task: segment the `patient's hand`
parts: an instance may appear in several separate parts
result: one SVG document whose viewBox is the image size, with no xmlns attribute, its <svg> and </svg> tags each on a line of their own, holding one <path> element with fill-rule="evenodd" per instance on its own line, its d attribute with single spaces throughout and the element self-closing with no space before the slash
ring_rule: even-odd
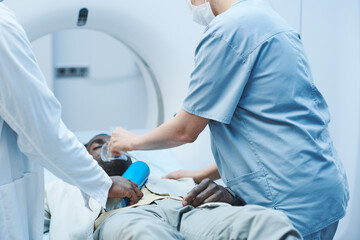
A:
<svg viewBox="0 0 360 240">
<path fill-rule="evenodd" d="M 196 183 L 199 184 L 203 179 L 208 178 L 212 180 L 216 180 L 220 178 L 220 176 L 219 172 L 215 163 L 201 170 L 197 171 L 180 170 L 173 172 L 170 173 L 164 176 L 163 177 L 163 178 L 168 179 L 172 179 L 189 178 L 193 178 Z"/>
<path fill-rule="evenodd" d="M 113 182 L 111 187 L 109 190 L 108 198 L 124 198 L 126 197 L 130 199 L 130 201 L 129 205 L 132 205 L 136 203 L 143 197 L 143 193 L 138 188 L 137 184 L 123 177 L 119 176 L 113 176 L 109 178 L 111 178 Z"/>
<path fill-rule="evenodd" d="M 198 184 L 200 183 L 203 178 L 202 173 L 201 171 L 196 171 L 182 170 L 178 170 L 173 172 L 167 174 L 167 175 L 162 176 L 163 179 L 174 179 L 189 178 L 193 178 L 194 181 Z"/>
<path fill-rule="evenodd" d="M 183 201 L 183 206 L 190 205 L 196 207 L 206 203 L 213 202 L 223 202 L 227 203 L 232 204 L 234 200 L 233 196 L 223 187 L 217 184 L 211 180 L 207 178 L 203 180 L 202 180 L 200 184 L 192 189 L 185 197 Z"/>
</svg>

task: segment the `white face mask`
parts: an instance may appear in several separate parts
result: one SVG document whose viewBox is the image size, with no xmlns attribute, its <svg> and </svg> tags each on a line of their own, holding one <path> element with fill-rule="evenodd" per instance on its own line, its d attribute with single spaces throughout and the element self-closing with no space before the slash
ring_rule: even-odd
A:
<svg viewBox="0 0 360 240">
<path fill-rule="evenodd" d="M 193 17 L 193 21 L 199 24 L 206 26 L 215 18 L 215 16 L 212 11 L 211 7 L 208 1 L 209 0 L 205 0 L 205 3 L 201 5 L 197 6 L 192 5 L 191 0 L 187 0 L 187 3 L 189 8 L 192 13 Z"/>
</svg>

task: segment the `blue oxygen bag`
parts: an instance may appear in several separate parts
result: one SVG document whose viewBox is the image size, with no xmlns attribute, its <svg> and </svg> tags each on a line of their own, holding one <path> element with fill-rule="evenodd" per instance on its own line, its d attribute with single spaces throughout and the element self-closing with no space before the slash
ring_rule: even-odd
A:
<svg viewBox="0 0 360 240">
<path fill-rule="evenodd" d="M 137 162 L 132 163 L 122 176 L 123 177 L 128 179 L 132 181 L 137 184 L 139 189 L 144 185 L 148 178 L 150 171 L 150 170 L 148 166 L 145 162 L 139 161 L 135 161 Z M 127 198 L 123 198 L 119 199 L 111 198 L 113 199 L 108 199 L 106 206 L 106 211 L 108 211 L 121 208 L 128 206 L 130 200 Z"/>
<path fill-rule="evenodd" d="M 137 184 L 139 189 L 144 185 L 147 180 L 150 173 L 150 170 L 148 166 L 145 162 L 139 161 L 135 161 L 137 162 L 132 163 L 128 169 L 127 169 L 123 175 L 123 177 L 128 179 L 132 181 Z M 125 198 L 126 207 L 129 203 L 129 199 L 127 198 Z"/>
</svg>

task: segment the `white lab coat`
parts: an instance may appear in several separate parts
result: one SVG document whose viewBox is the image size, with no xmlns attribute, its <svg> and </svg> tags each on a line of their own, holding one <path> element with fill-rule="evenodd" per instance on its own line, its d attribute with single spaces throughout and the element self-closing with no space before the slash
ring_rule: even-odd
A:
<svg viewBox="0 0 360 240">
<path fill-rule="evenodd" d="M 41 239 L 43 231 L 43 201 L 44 197 L 43 174 L 43 167 L 48 169 L 60 178 L 67 182 L 80 188 L 86 197 L 91 197 L 105 207 L 108 191 L 111 185 L 111 180 L 86 151 L 84 147 L 66 127 L 61 119 L 61 106 L 52 93 L 47 87 L 43 76 L 34 57 L 31 46 L 23 30 L 12 13 L 4 4 L 0 3 L 0 236 L 1 240 L 14 239 L 24 240 L 29 239 Z"/>
</svg>

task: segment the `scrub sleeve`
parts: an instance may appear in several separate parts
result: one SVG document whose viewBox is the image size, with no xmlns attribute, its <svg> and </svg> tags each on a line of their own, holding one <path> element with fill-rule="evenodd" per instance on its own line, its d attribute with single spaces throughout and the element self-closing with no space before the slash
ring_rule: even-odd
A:
<svg viewBox="0 0 360 240">
<path fill-rule="evenodd" d="M 195 69 L 191 76 L 191 81 L 189 85 L 189 92 L 183 104 L 183 109 L 187 112 L 205 118 L 227 124 L 229 124 L 238 104 L 250 74 L 253 62 L 251 59 L 244 59 L 241 53 L 235 51 L 225 40 L 210 31 L 205 36 L 199 45 L 196 51 L 195 62 Z"/>
</svg>

